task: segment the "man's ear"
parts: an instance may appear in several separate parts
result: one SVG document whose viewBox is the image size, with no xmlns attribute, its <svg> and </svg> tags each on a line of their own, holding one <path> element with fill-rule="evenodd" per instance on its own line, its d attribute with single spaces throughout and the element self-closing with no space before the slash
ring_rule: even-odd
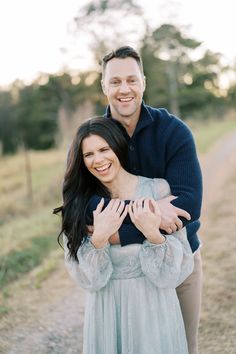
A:
<svg viewBox="0 0 236 354">
<path fill-rule="evenodd" d="M 146 87 L 146 76 L 143 76 L 143 93 L 145 91 Z"/>
<path fill-rule="evenodd" d="M 103 90 L 104 95 L 106 95 L 106 91 L 105 87 L 104 82 L 105 81 L 101 80 L 102 92 Z"/>
</svg>

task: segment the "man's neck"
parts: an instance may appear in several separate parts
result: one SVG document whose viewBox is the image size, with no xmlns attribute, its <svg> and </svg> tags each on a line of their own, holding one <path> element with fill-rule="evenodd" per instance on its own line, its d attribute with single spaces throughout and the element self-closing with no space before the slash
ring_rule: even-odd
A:
<svg viewBox="0 0 236 354">
<path fill-rule="evenodd" d="M 128 135 L 131 137 L 133 134 L 137 125 L 138 121 L 139 120 L 134 121 L 133 118 L 127 117 L 124 120 L 124 118 L 122 119 L 118 118 L 117 120 L 123 125 L 126 130 Z"/>
<path fill-rule="evenodd" d="M 130 137 L 132 136 L 138 123 L 140 115 L 141 109 L 140 110 L 140 111 L 131 116 L 121 116 L 116 114 L 118 113 L 114 112 L 114 114 L 111 110 L 111 115 L 113 119 L 115 119 L 121 123 L 124 127 L 126 129 L 127 133 Z"/>
</svg>

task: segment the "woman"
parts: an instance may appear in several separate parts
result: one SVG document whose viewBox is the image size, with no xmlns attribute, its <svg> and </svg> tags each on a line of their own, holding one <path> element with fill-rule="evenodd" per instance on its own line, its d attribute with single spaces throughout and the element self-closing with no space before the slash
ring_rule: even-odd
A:
<svg viewBox="0 0 236 354">
<path fill-rule="evenodd" d="M 159 231 L 161 217 L 156 200 L 166 197 L 170 192 L 168 183 L 162 179 L 151 179 L 133 175 L 125 170 L 125 161 L 127 145 L 121 129 L 115 121 L 100 117 L 90 119 L 79 127 L 69 152 L 68 163 L 63 186 L 63 206 L 54 212 L 62 211 L 62 229 L 65 251 L 65 261 L 69 272 L 79 285 L 88 290 L 88 295 L 85 316 L 83 354 L 188 354 L 183 322 L 175 288 L 192 272 L 193 266 L 192 252 L 186 237 L 186 231 L 183 229 L 165 237 Z M 144 235 L 144 242 L 140 244 L 133 244 L 123 247 L 119 244 L 110 244 L 119 242 L 118 232 L 130 222 Z M 87 224 L 93 222 L 94 228 L 91 237 L 88 236 Z M 97 200 L 96 209 L 91 213 L 91 207 Z M 130 204 L 124 203 L 127 199 L 131 200 Z M 111 199 L 104 208 L 107 198 Z"/>
</svg>

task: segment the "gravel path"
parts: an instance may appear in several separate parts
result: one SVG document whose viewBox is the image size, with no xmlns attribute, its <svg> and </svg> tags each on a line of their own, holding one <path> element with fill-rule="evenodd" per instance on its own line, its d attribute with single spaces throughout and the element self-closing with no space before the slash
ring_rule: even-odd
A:
<svg viewBox="0 0 236 354">
<path fill-rule="evenodd" d="M 82 339 L 83 317 L 85 298 L 85 292 L 74 285 L 72 281 L 68 276 L 64 269 L 64 262 L 60 261 L 59 268 L 47 281 L 45 281 L 41 289 L 36 289 L 30 287 L 31 279 L 27 280 L 26 285 L 20 288 L 17 292 L 17 298 L 13 296 L 13 304 L 14 312 L 7 316 L 0 327 L 0 353 L 9 354 L 82 354 Z M 19 304 L 19 298 L 22 301 L 23 307 Z"/>
</svg>

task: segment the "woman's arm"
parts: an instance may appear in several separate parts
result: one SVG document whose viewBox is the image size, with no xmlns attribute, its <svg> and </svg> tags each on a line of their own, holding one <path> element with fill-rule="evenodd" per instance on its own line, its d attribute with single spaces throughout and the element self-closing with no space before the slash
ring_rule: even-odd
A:
<svg viewBox="0 0 236 354">
<path fill-rule="evenodd" d="M 147 278 L 154 283 L 157 287 L 166 288 L 174 288 L 180 284 L 193 271 L 193 256 L 187 237 L 186 230 L 185 228 L 175 232 L 170 235 L 164 236 L 160 234 L 159 228 L 161 221 L 161 215 L 158 203 L 153 199 L 148 201 L 140 199 L 134 202 L 131 210 L 129 210 L 133 223 L 139 228 L 148 240 L 144 242 L 140 252 L 140 260 L 143 271 Z M 163 180 L 162 184 L 157 180 L 153 180 L 153 195 L 156 200 L 164 196 L 164 192 L 169 188 L 167 182 Z"/>
<path fill-rule="evenodd" d="M 187 237 L 185 227 L 183 229 L 167 236 L 165 242 L 159 245 L 148 242 L 150 241 L 145 241 L 140 252 L 140 261 L 143 272 L 151 282 L 160 288 L 175 288 L 185 280 L 193 271 L 193 256 Z"/>
<path fill-rule="evenodd" d="M 106 285 L 109 280 L 113 270 L 112 264 L 110 259 L 109 250 L 110 244 L 106 245 L 104 248 L 96 249 L 87 237 L 83 243 L 80 247 L 78 251 L 77 255 L 79 262 L 75 260 L 70 258 L 69 254 L 69 250 L 67 246 L 68 238 L 63 234 L 64 249 L 65 253 L 65 264 L 68 271 L 71 276 L 78 285 L 87 290 L 92 291 L 98 291 Z"/>
<path fill-rule="evenodd" d="M 69 253 L 67 237 L 64 235 L 65 258 L 65 262 L 68 270 L 71 275 L 80 286 L 91 291 L 97 291 L 106 285 L 112 273 L 113 269 L 109 251 L 110 246 L 108 242 L 109 237 L 118 230 L 124 219 L 127 213 L 127 209 L 124 205 L 124 201 L 115 200 L 111 200 L 103 211 L 103 200 L 101 200 L 97 207 L 93 212 L 94 224 L 94 231 L 91 238 L 86 237 L 84 241 L 78 250 L 77 254 L 78 262 L 70 258 Z"/>
</svg>

